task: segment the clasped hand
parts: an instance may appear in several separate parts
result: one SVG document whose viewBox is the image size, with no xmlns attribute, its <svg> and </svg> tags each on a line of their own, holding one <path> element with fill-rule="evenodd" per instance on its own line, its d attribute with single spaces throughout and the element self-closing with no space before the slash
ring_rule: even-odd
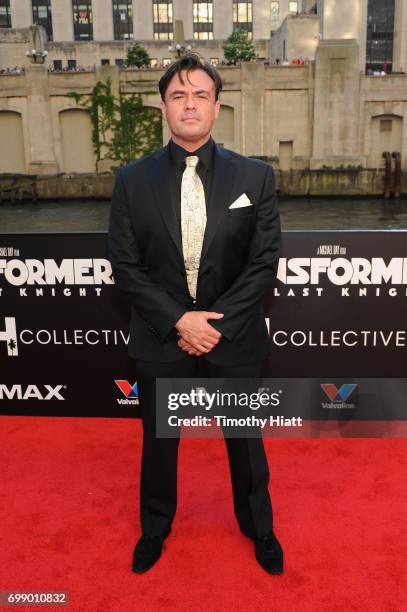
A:
<svg viewBox="0 0 407 612">
<path fill-rule="evenodd" d="M 208 319 L 221 319 L 224 315 L 221 313 L 206 311 L 188 311 L 178 320 L 175 326 L 181 336 L 178 342 L 178 346 L 184 351 L 191 355 L 195 355 L 199 356 L 205 353 L 210 352 L 219 341 L 222 335 L 221 333 L 208 323 Z"/>
</svg>

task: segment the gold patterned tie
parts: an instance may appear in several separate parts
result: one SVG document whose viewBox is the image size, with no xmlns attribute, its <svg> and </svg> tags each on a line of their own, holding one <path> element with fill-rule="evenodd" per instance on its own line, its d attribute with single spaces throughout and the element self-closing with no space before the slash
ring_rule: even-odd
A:
<svg viewBox="0 0 407 612">
<path fill-rule="evenodd" d="M 204 188 L 201 180 L 195 169 L 199 161 L 199 156 L 187 156 L 185 159 L 186 167 L 183 173 L 181 185 L 181 225 L 183 253 L 189 291 L 192 297 L 196 299 L 197 280 L 203 240 L 206 226 L 206 209 Z"/>
</svg>

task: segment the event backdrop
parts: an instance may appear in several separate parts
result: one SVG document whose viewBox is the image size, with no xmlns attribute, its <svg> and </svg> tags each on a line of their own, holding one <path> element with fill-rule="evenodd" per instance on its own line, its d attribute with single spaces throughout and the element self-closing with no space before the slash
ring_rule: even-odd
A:
<svg viewBox="0 0 407 612">
<path fill-rule="evenodd" d="M 406 367 L 407 328 L 406 324 L 407 284 L 407 233 L 400 231 L 292 231 L 283 233 L 283 249 L 276 282 L 264 300 L 273 358 L 264 364 L 264 376 L 285 380 L 286 391 L 309 418 L 330 418 L 333 410 L 336 418 L 347 410 L 356 411 L 360 419 L 405 419 L 403 401 L 407 390 Z M 115 288 L 106 254 L 106 233 L 26 234 L 0 234 L 0 413 L 7 414 L 108 416 L 138 416 L 137 380 L 132 362 L 127 356 L 129 309 L 125 297 Z"/>
</svg>

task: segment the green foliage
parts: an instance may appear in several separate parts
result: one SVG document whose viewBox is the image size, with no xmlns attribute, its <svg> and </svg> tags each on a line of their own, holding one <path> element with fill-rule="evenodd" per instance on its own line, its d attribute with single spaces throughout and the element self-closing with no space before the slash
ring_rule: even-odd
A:
<svg viewBox="0 0 407 612">
<path fill-rule="evenodd" d="M 113 136 L 110 149 L 110 157 L 125 164 L 132 160 L 147 155 L 162 146 L 162 129 L 161 112 L 152 108 L 145 107 L 140 94 L 125 95 L 120 94 L 119 98 L 117 115 L 113 118 L 112 125 Z"/>
<path fill-rule="evenodd" d="M 252 42 L 248 37 L 247 32 L 238 29 L 233 31 L 223 46 L 225 59 L 231 63 L 235 63 L 239 61 L 250 61 L 258 57 L 255 50 Z"/>
<path fill-rule="evenodd" d="M 77 104 L 89 112 L 92 124 L 92 141 L 97 162 L 106 159 L 119 162 L 119 165 L 123 165 L 152 152 L 162 146 L 162 132 L 161 111 L 144 106 L 141 93 L 123 94 L 121 91 L 116 99 L 111 90 L 111 79 L 109 78 L 104 82 L 98 81 L 89 96 L 69 91 L 68 96 L 74 98 Z M 129 80 L 125 85 L 138 83 Z"/>
<path fill-rule="evenodd" d="M 327 170 L 331 171 L 340 170 L 344 171 L 347 170 L 356 171 L 363 170 L 364 168 L 361 164 L 357 165 L 353 165 L 349 164 L 345 167 L 344 164 L 335 167 L 324 164 L 323 164 L 320 169 L 321 170 Z"/>
<path fill-rule="evenodd" d="M 140 45 L 135 41 L 132 46 L 128 49 L 125 63 L 128 65 L 134 65 L 138 67 L 145 66 L 150 66 L 150 58 L 146 50 Z"/>
<path fill-rule="evenodd" d="M 102 160 L 102 145 L 107 144 L 107 132 L 114 113 L 114 99 L 111 90 L 111 78 L 105 83 L 98 81 L 92 91 L 90 98 L 84 102 L 85 96 L 76 92 L 68 92 L 67 96 L 74 98 L 77 104 L 89 111 L 92 124 L 92 141 L 97 161 Z"/>
<path fill-rule="evenodd" d="M 346 167 L 350 170 L 354 170 L 355 171 L 360 170 L 364 170 L 364 169 L 363 165 L 360 164 L 356 165 L 352 165 L 350 164 Z"/>
</svg>

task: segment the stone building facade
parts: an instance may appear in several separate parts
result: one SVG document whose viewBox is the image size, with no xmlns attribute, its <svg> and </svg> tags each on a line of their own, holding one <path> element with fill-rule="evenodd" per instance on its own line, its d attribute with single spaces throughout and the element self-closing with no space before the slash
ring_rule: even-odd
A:
<svg viewBox="0 0 407 612">
<path fill-rule="evenodd" d="M 268 58 L 270 38 L 289 14 L 301 13 L 307 7 L 307 0 L 252 0 L 245 2 L 231 0 L 125 0 L 0 0 L 0 11 L 2 2 L 9 6 L 7 22 L 12 29 L 26 28 L 37 22 L 46 28 L 49 41 L 49 63 L 62 62 L 63 66 L 75 62 L 79 65 L 86 66 L 101 62 L 118 63 L 126 57 L 126 51 L 131 41 L 136 40 L 147 48 L 154 65 L 171 61 L 172 57 L 167 48 L 174 40 L 174 22 L 182 19 L 185 39 L 193 44 L 194 49 L 216 62 L 221 62 L 223 58 L 222 44 L 235 28 L 245 29 L 254 42 L 261 57 Z M 0 57 L 0 68 L 12 64 L 12 58 Z M 4 18 L 2 23 L 0 12 L 0 28 L 6 23 Z M 41 12 L 33 10 L 37 6 L 41 8 Z"/>
<path fill-rule="evenodd" d="M 286 35 L 286 49 L 294 49 L 295 57 L 302 55 L 299 43 L 302 28 L 312 42 L 312 59 L 302 66 L 287 61 L 278 65 L 261 61 L 234 66 L 218 66 L 225 86 L 221 94 L 222 110 L 214 131 L 215 141 L 245 155 L 264 156 L 280 171 L 305 172 L 323 168 L 343 167 L 375 169 L 383 168 L 383 152 L 401 152 L 402 170 L 407 171 L 407 77 L 402 70 L 407 45 L 401 45 L 407 27 L 403 28 L 407 13 L 396 0 L 392 49 L 392 74 L 369 69 L 366 74 L 367 39 L 360 22 L 348 21 L 344 13 L 342 27 L 332 21 L 333 0 L 326 0 L 319 15 L 287 15 L 272 37 L 255 39 L 256 44 L 271 44 Z M 97 81 L 111 77 L 114 90 L 141 92 L 146 105 L 159 110 L 158 82 L 163 69 L 124 70 L 115 65 L 100 65 L 106 52 L 116 53 L 115 45 L 129 45 L 127 41 L 57 42 L 55 38 L 59 26 L 55 23 L 54 42 L 45 44 L 49 54 L 45 64 L 27 64 L 20 74 L 0 73 L 0 173 L 47 174 L 93 172 L 97 170 L 92 146 L 90 116 L 66 95 L 71 91 L 90 94 Z M 21 65 L 21 59 L 33 43 L 33 29 L 27 28 L 3 28 L 0 38 L 0 60 L 8 54 L 14 60 L 9 65 Z M 87 56 L 83 64 L 95 64 L 95 71 L 50 72 L 48 68 L 55 44 L 61 54 L 75 51 L 79 46 Z M 204 45 L 221 45 L 221 38 L 210 40 L 198 41 L 205 57 L 210 61 L 213 51 Z M 358 3 L 362 17 L 364 5 L 370 11 L 367 0 L 349 0 L 349 10 Z M 189 24 L 184 22 L 185 41 L 194 43 Z M 253 2 L 253 34 L 257 33 L 254 19 L 261 4 Z M 96 28 L 96 13 L 94 33 L 107 32 L 103 19 Z M 19 10 L 25 5 L 28 20 L 28 2 L 18 0 Z M 167 142 L 169 134 L 164 123 L 163 142 Z M 348 0 L 336 0 L 336 6 L 343 6 Z M 161 40 L 151 45 L 169 45 Z M 22 11 L 20 21 L 11 25 L 22 26 Z M 158 93 L 142 93 L 153 89 Z M 64 0 L 60 4 L 73 4 Z"/>
</svg>

